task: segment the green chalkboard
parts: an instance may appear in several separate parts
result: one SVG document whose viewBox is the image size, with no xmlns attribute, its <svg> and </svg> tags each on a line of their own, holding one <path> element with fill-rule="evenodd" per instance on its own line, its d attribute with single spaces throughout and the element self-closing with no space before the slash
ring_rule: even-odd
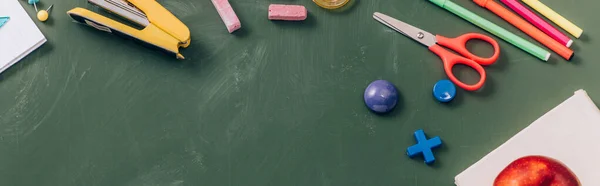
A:
<svg viewBox="0 0 600 186">
<path fill-rule="evenodd" d="M 594 15 L 600 1 L 544 0 L 546 4 L 584 29 L 584 36 L 576 40 L 572 47 L 576 54 L 572 61 L 568 62 L 554 54 L 548 62 L 543 62 L 499 39 L 502 53 L 499 62 L 486 68 L 489 78 L 484 88 L 477 92 L 458 91 L 457 99 L 448 104 L 439 104 L 432 96 L 432 84 L 445 77 L 439 58 L 421 45 L 373 20 L 373 12 L 382 12 L 436 34 L 452 37 L 469 32 L 488 33 L 425 0 L 353 0 L 344 10 L 332 11 L 322 9 L 309 0 L 230 0 L 242 23 L 242 29 L 229 35 L 210 0 L 164 0 L 158 1 L 190 28 L 192 36 L 191 46 L 181 52 L 187 59 L 182 61 L 112 35 L 73 22 L 65 12 L 75 7 L 99 10 L 83 0 L 76 1 L 42 0 L 41 8 L 54 4 L 48 23 L 36 22 L 48 40 L 46 44 L 0 75 L 0 185 L 21 186 L 116 186 L 120 185 L 135 186 L 243 186 L 316 186 L 453 185 L 453 177 L 579 89 L 586 89 L 592 98 L 600 99 L 599 44 L 595 37 L 600 28 Z M 374 115 L 364 105 L 362 94 L 367 85 L 376 79 L 385 79 L 395 84 L 402 95 L 398 107 L 388 115 Z M 435 151 L 437 162 L 431 166 L 424 165 L 422 158 L 409 159 L 405 154 L 406 148 L 414 143 L 413 132 L 422 128 L 429 136 L 441 136 L 444 145 Z M 267 7 L 272 3 L 305 5 L 310 17 L 303 22 L 276 22 L 267 20 Z M 458 4 L 523 37 L 534 41 L 491 13 L 467 0 L 455 0 Z M 455 68 L 456 73 L 468 82 L 477 78 L 467 68 Z M 490 52 L 486 44 L 475 42 L 468 45 L 477 53 L 485 54 Z M 21 2 L 31 16 L 35 16 L 33 7 Z"/>
</svg>

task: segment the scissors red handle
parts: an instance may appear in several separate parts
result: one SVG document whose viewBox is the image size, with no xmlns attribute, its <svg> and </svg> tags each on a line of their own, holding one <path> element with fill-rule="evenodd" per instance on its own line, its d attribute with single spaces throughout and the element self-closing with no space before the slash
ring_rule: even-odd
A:
<svg viewBox="0 0 600 186">
<path fill-rule="evenodd" d="M 443 61 L 445 71 L 451 81 L 455 83 L 458 86 L 469 91 L 474 91 L 480 89 L 486 81 L 486 73 L 482 66 L 483 65 L 490 65 L 496 62 L 500 54 L 500 48 L 497 42 L 493 39 L 485 35 L 473 33 L 469 33 L 455 38 L 448 38 L 438 35 L 436 35 L 437 44 L 430 46 L 428 49 L 437 54 Z M 458 64 L 462 64 L 471 67 L 479 73 L 480 79 L 476 84 L 470 85 L 462 82 L 456 78 L 451 69 Z M 473 39 L 477 39 L 482 40 L 492 45 L 494 49 L 494 55 L 488 58 L 483 58 L 471 53 L 466 47 L 466 43 Z M 445 49 L 441 46 L 451 49 L 464 56 L 464 57 L 455 54 Z"/>
</svg>

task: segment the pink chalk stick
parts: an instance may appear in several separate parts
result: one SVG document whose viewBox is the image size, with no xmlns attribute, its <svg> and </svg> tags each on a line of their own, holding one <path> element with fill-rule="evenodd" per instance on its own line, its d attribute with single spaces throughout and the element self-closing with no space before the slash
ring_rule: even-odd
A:
<svg viewBox="0 0 600 186">
<path fill-rule="evenodd" d="M 211 0 L 217 11 L 227 28 L 230 34 L 231 33 L 240 28 L 241 28 L 241 24 L 237 16 L 228 1 L 229 0 Z"/>
<path fill-rule="evenodd" d="M 524 18 L 532 24 L 552 38 L 567 47 L 570 47 L 573 42 L 568 36 L 561 32 L 527 8 L 520 3 L 515 0 L 499 0 L 503 3 L 508 7 Z"/>
<path fill-rule="evenodd" d="M 272 4 L 269 6 L 268 15 L 268 19 L 271 20 L 281 20 L 294 21 L 298 21 L 305 20 L 307 17 L 307 11 L 305 7 L 300 5 L 286 5 L 276 4 Z"/>
</svg>

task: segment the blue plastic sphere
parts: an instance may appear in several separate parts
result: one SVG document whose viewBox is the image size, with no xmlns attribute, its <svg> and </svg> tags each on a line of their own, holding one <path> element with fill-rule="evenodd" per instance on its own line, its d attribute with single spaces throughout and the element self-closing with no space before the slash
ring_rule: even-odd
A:
<svg viewBox="0 0 600 186">
<path fill-rule="evenodd" d="M 377 80 L 369 84 L 364 93 L 364 100 L 368 108 L 373 111 L 377 113 L 386 113 L 392 110 L 396 105 L 398 101 L 398 92 L 395 86 L 391 83 L 387 81 L 383 80 Z"/>
<path fill-rule="evenodd" d="M 454 98 L 456 94 L 456 88 L 454 84 L 450 81 L 448 80 L 440 80 L 434 85 L 433 90 L 433 95 L 438 101 L 443 102 L 449 102 L 454 99 Z"/>
</svg>

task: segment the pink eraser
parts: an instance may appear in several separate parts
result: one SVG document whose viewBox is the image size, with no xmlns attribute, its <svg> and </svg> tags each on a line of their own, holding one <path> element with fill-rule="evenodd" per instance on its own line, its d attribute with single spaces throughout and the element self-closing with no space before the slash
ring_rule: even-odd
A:
<svg viewBox="0 0 600 186">
<path fill-rule="evenodd" d="M 298 21 L 305 20 L 307 17 L 307 11 L 305 7 L 300 5 L 286 5 L 276 4 L 272 4 L 269 6 L 268 15 L 268 19 L 273 20 L 279 20 Z"/>
<path fill-rule="evenodd" d="M 222 20 L 226 26 L 229 33 L 231 33 L 240 28 L 241 28 L 241 24 L 237 16 L 228 1 L 229 0 L 211 0 Z"/>
</svg>

